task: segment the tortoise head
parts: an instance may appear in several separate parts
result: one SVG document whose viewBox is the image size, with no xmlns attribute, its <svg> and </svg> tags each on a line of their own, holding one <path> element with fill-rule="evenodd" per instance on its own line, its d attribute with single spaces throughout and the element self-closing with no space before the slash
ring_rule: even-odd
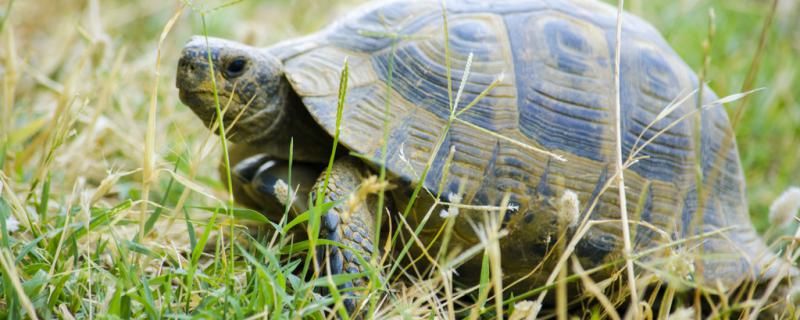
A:
<svg viewBox="0 0 800 320">
<path fill-rule="evenodd" d="M 194 36 L 183 48 L 177 70 L 176 85 L 180 92 L 180 99 L 210 128 L 215 124 L 217 115 L 215 94 L 216 90 L 228 137 L 232 142 L 248 143 L 269 139 L 280 127 L 287 114 L 287 99 L 289 92 L 289 86 L 283 75 L 283 66 L 280 60 L 265 50 L 222 39 Z"/>
</svg>

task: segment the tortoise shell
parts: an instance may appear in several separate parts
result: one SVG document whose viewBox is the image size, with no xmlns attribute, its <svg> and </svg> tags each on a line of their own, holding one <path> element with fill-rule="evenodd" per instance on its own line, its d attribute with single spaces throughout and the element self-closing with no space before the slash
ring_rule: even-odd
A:
<svg viewBox="0 0 800 320">
<path fill-rule="evenodd" d="M 614 178 L 616 133 L 614 73 L 616 8 L 592 1 L 491 1 L 464 0 L 446 2 L 446 30 L 440 3 L 399 1 L 370 5 L 318 33 L 267 49 L 284 63 L 286 77 L 315 120 L 330 134 L 335 132 L 339 81 L 344 60 L 351 66 L 339 140 L 349 149 L 370 159 L 381 159 L 385 143 L 386 167 L 391 174 L 413 185 L 419 183 L 445 200 L 477 205 L 499 205 L 506 194 L 510 195 L 510 209 L 500 220 L 509 233 L 501 242 L 504 259 L 504 274 L 512 279 L 530 277 L 529 287 L 543 282 L 548 272 L 530 273 L 556 244 L 561 229 L 557 200 L 569 190 L 576 194 L 580 204 L 578 220 L 597 220 L 576 247 L 577 256 L 590 267 L 622 258 L 621 222 L 616 185 L 607 183 Z M 699 89 L 697 77 L 651 25 L 634 16 L 623 14 L 620 77 L 622 158 L 637 160 L 624 171 L 631 219 L 640 222 L 632 227 L 634 252 L 661 246 L 669 247 L 649 257 L 702 248 L 704 280 L 734 285 L 753 272 L 759 273 L 759 261 L 770 257 L 749 221 L 743 175 L 728 116 L 713 92 L 704 86 L 702 113 L 698 124 L 696 96 L 684 100 L 670 113 L 664 108 Z M 466 247 L 479 242 L 471 223 L 484 220 L 486 211 L 462 210 L 455 224 L 454 244 Z M 430 241 L 446 218 L 433 214 L 422 237 Z M 696 167 L 700 166 L 707 194 L 699 211 Z M 419 224 L 426 212 L 419 209 L 408 220 Z M 697 234 L 703 241 L 684 243 L 678 241 Z M 465 273 L 476 273 L 480 264 L 466 264 Z M 458 119 L 449 122 L 454 102 Z M 421 178 L 432 156 L 429 172 Z M 568 234 L 575 233 L 575 227 L 567 227 Z"/>
</svg>

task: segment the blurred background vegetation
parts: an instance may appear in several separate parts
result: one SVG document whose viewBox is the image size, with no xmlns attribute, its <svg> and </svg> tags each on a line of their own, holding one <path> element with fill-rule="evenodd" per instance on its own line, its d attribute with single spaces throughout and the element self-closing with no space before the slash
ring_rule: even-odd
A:
<svg viewBox="0 0 800 320">
<path fill-rule="evenodd" d="M 191 35 L 203 33 L 204 19 L 209 35 L 233 39 L 261 47 L 318 30 L 364 0 L 329 1 L 309 0 L 242 1 L 114 0 L 6 0 L 0 3 L 0 81 L 3 85 L 0 127 L 0 166 L 6 195 L 17 194 L 29 212 L 38 212 L 41 218 L 61 211 L 65 205 L 111 208 L 125 201 L 142 199 L 142 172 L 149 108 L 155 107 L 155 148 L 152 157 L 158 171 L 152 181 L 151 200 L 169 208 L 179 202 L 185 186 L 176 183 L 167 193 L 172 167 L 204 185 L 198 189 L 225 199 L 225 188 L 217 179 L 218 144 L 189 109 L 181 105 L 174 85 L 175 67 L 180 49 Z M 787 187 L 800 184 L 800 0 L 781 0 L 772 21 L 754 85 L 765 89 L 750 97 L 735 131 L 747 181 L 751 212 L 760 230 L 766 228 L 769 204 Z M 627 0 L 627 9 L 651 22 L 691 67 L 699 72 L 703 58 L 703 41 L 708 37 L 709 11 L 714 10 L 716 32 L 711 43 L 711 59 L 706 79 L 719 96 L 741 92 L 758 47 L 761 30 L 773 1 L 764 0 Z M 110 226 L 108 233 L 128 240 L 135 231 L 125 230 L 125 224 L 137 226 L 134 218 Z M 180 8 L 184 8 L 158 51 L 161 32 Z M 30 279 L 40 269 L 50 268 L 32 263 L 20 272 Z M 187 235 L 169 224 L 156 232 L 178 237 Z M 184 201 L 196 205 L 209 200 L 195 191 Z M 151 245 L 166 250 L 172 243 L 153 235 Z M 64 296 L 66 303 L 84 304 L 83 300 Z M 726 107 L 731 115 L 737 112 L 739 101 Z M 20 238 L 40 236 L 42 229 Z M 8 302 L 0 298 L 0 310 Z M 59 216 L 53 224 L 64 224 Z M 40 191 L 48 187 L 47 197 Z M 74 219 L 90 219 L 79 215 Z"/>
</svg>

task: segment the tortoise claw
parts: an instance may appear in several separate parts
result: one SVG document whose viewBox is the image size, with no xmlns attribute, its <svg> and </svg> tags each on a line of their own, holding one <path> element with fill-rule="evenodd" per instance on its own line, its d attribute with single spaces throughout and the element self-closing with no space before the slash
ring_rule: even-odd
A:
<svg viewBox="0 0 800 320">
<path fill-rule="evenodd" d="M 348 250 L 336 245 L 325 245 L 317 248 L 317 255 L 320 266 L 320 269 L 332 275 L 336 275 L 346 273 L 357 273 L 361 271 L 356 267 L 350 262 L 356 261 L 356 258 L 352 251 Z M 333 210 L 330 210 L 321 216 L 321 236 L 332 242 L 343 244 L 343 240 L 339 230 L 340 222 L 339 214 Z M 352 279 L 338 285 L 338 289 L 344 295 L 343 304 L 349 314 L 352 314 L 355 310 L 357 301 L 352 290 L 354 284 Z M 329 294 L 327 288 L 322 287 L 323 294 Z"/>
</svg>

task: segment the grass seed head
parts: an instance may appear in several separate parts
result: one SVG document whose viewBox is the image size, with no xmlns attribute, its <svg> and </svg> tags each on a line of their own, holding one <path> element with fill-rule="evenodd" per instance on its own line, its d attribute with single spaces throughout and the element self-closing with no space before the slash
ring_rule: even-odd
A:
<svg viewBox="0 0 800 320">
<path fill-rule="evenodd" d="M 537 302 L 528 300 L 524 300 L 516 303 L 515 302 L 514 309 L 509 318 L 509 320 L 531 320 L 535 319 L 535 315 L 542 306 Z"/>
<path fill-rule="evenodd" d="M 11 216 L 6 219 L 6 226 L 9 233 L 12 233 L 18 230 L 19 230 L 20 223 L 19 222 L 15 217 Z"/>
<path fill-rule="evenodd" d="M 690 320 L 695 319 L 695 317 L 694 308 L 688 307 L 682 307 L 684 308 L 679 308 L 675 310 L 672 314 L 670 314 L 668 318 L 670 319 L 677 320 Z"/>
<path fill-rule="evenodd" d="M 558 215 L 561 225 L 566 227 L 571 228 L 575 227 L 579 219 L 580 209 L 580 203 L 577 195 L 574 191 L 570 190 L 566 190 L 558 200 L 558 208 L 559 212 Z"/>
<path fill-rule="evenodd" d="M 272 188 L 275 190 L 275 195 L 278 199 L 284 205 L 288 203 L 293 202 L 294 198 L 292 193 L 288 185 L 281 179 L 277 179 Z"/>
<path fill-rule="evenodd" d="M 390 184 L 386 181 L 380 181 L 377 176 L 372 175 L 363 181 L 354 193 L 351 194 L 347 201 L 347 211 L 343 217 L 348 217 L 357 210 L 361 203 L 364 203 L 369 195 L 377 193 L 390 187 Z"/>
<path fill-rule="evenodd" d="M 447 197 L 449 202 L 455 205 L 448 206 L 447 208 L 440 211 L 440 218 L 456 217 L 459 213 L 459 209 L 457 205 L 461 203 L 463 199 L 461 195 L 456 193 L 449 193 Z"/>
<path fill-rule="evenodd" d="M 797 216 L 798 212 L 800 209 L 800 187 L 791 187 L 784 192 L 771 204 L 769 212 L 769 219 L 772 225 L 776 227 L 781 227 L 786 226 L 792 222 L 793 217 Z"/>
<path fill-rule="evenodd" d="M 663 279 L 679 291 L 682 291 L 688 289 L 685 284 L 685 282 L 691 282 L 694 277 L 695 271 L 694 256 L 689 253 L 684 247 L 679 247 L 672 250 L 669 250 L 666 259 L 666 263 L 661 267 L 670 277 Z"/>
</svg>

